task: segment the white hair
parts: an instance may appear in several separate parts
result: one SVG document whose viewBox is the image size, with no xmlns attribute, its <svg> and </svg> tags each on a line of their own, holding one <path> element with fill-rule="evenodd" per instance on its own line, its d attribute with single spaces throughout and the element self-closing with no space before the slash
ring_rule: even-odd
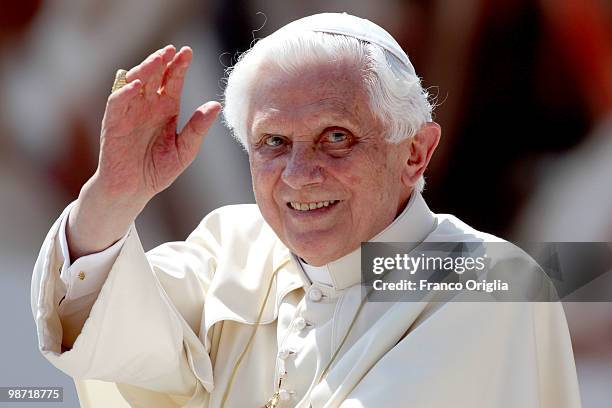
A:
<svg viewBox="0 0 612 408">
<path fill-rule="evenodd" d="M 365 88 L 369 95 L 371 110 L 382 123 L 385 130 L 385 138 L 391 143 L 396 143 L 411 137 L 427 122 L 432 121 L 432 106 L 418 76 L 395 56 L 379 46 L 349 36 L 309 31 L 300 31 L 289 35 L 274 34 L 257 42 L 252 48 L 241 55 L 235 65 L 227 70 L 227 83 L 224 94 L 225 100 L 223 112 L 224 120 L 234 136 L 248 151 L 247 134 L 247 121 L 250 105 L 250 96 L 263 66 L 274 66 L 286 72 L 295 72 L 306 65 L 336 61 L 347 61 L 360 67 Z M 424 179 L 422 176 L 415 187 L 420 192 L 424 187 Z"/>
</svg>

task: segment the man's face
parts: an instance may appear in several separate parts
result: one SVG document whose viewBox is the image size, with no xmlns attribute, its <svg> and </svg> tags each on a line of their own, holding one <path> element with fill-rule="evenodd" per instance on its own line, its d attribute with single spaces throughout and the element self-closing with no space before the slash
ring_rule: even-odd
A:
<svg viewBox="0 0 612 408">
<path fill-rule="evenodd" d="M 394 145 L 384 141 L 384 129 L 369 108 L 368 97 L 356 68 L 341 62 L 306 67 L 297 74 L 288 74 L 276 69 L 263 69 L 251 98 L 249 120 L 247 124 L 250 164 L 256 201 L 266 221 L 289 249 L 312 265 L 319 266 L 339 258 L 357 249 L 362 241 L 367 241 L 390 224 L 409 197 L 411 188 L 402 183 L 402 172 L 409 155 L 406 142 Z"/>
</svg>

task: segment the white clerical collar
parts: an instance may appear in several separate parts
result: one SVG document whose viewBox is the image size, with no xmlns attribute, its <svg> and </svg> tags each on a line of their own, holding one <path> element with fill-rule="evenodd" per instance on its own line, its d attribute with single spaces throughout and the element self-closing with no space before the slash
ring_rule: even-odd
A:
<svg viewBox="0 0 612 408">
<path fill-rule="evenodd" d="M 436 228 L 436 218 L 426 204 L 420 193 L 414 192 L 402 213 L 388 226 L 368 242 L 403 242 L 416 244 L 421 242 Z M 361 247 L 354 251 L 321 267 L 315 267 L 302 261 L 299 257 L 295 256 L 297 262 L 311 281 L 333 287 L 337 290 L 341 290 L 361 282 Z"/>
<path fill-rule="evenodd" d="M 308 264 L 298 257 L 296 257 L 298 261 L 304 272 L 311 282 L 315 282 L 323 284 L 330 286 L 334 286 L 328 269 L 326 265 L 318 267 Z"/>
</svg>

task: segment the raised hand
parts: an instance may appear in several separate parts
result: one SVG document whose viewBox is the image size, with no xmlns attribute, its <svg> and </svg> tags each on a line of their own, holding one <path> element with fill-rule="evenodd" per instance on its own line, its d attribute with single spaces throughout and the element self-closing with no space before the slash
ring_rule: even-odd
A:
<svg viewBox="0 0 612 408">
<path fill-rule="evenodd" d="M 174 47 L 170 45 L 152 54 L 139 65 L 131 69 L 126 76 L 127 85 L 110 95 L 102 124 L 100 158 L 95 180 L 111 196 L 126 197 L 147 201 L 172 183 L 194 159 L 204 136 L 220 110 L 219 102 L 209 102 L 199 107 L 182 130 L 177 133 L 177 119 L 179 114 L 180 98 L 185 75 L 192 58 L 192 50 L 185 46 L 177 53 Z"/>
<path fill-rule="evenodd" d="M 102 125 L 100 156 L 97 170 L 83 187 L 75 206 L 71 209 L 66 232 L 72 259 L 106 248 L 119 239 L 153 196 L 169 186 L 195 158 L 204 137 L 220 110 L 220 104 L 216 102 L 205 103 L 195 111 L 183 129 L 178 133 L 176 127 L 184 78 L 192 57 L 191 48 L 183 47 L 178 53 L 173 46 L 168 46 L 150 55 L 146 60 L 128 72 L 126 85 L 109 96 Z"/>
</svg>

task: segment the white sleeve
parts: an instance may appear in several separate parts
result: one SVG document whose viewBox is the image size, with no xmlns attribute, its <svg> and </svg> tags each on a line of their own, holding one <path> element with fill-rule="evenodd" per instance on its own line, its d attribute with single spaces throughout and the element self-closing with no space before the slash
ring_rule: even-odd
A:
<svg viewBox="0 0 612 408">
<path fill-rule="evenodd" d="M 60 278 L 58 285 L 60 299 L 57 305 L 57 311 L 63 330 L 63 339 L 66 344 L 72 344 L 78 336 L 89 314 L 112 267 L 116 260 L 127 237 L 128 232 L 117 242 L 103 251 L 81 257 L 72 263 L 70 257 L 66 234 L 66 228 L 70 212 L 75 203 L 71 203 L 61 216 L 59 229 L 55 238 L 61 254 L 59 259 L 63 259 L 60 270 Z"/>
<path fill-rule="evenodd" d="M 60 270 L 60 277 L 66 288 L 66 294 L 60 302 L 60 306 L 58 310 L 61 317 L 64 313 L 66 309 L 72 309 L 69 304 L 73 301 L 88 295 L 92 295 L 96 298 L 100 291 L 127 237 L 128 232 L 118 241 L 108 248 L 100 252 L 87 255 L 79 258 L 71 264 L 71 262 L 66 235 L 66 228 L 70 212 L 73 204 L 71 204 L 68 210 L 61 219 L 58 234 L 59 245 L 63 259 L 62 266 Z"/>
<path fill-rule="evenodd" d="M 75 288 L 95 275 L 92 270 L 79 267 L 85 265 L 86 256 L 69 265 L 60 244 L 60 228 L 62 220 L 66 219 L 70 206 L 54 224 L 44 241 L 32 274 L 31 305 L 36 324 L 39 348 L 44 357 L 58 368 L 76 379 L 93 379 L 131 385 L 143 389 L 205 401 L 206 391 L 213 388 L 212 364 L 206 348 L 198 336 L 206 291 L 216 265 L 216 256 L 212 250 L 218 246 L 217 237 L 210 234 L 197 243 L 188 241 L 165 244 L 145 254 L 134 225 L 132 225 L 109 270 L 96 277 L 102 284 L 100 289 L 94 282 L 89 287 Z M 71 297 L 70 308 L 74 308 L 74 314 L 64 308 L 64 315 L 60 317 L 58 305 L 69 292 Z M 80 320 L 84 322 L 70 327 L 65 322 Z M 81 270 L 87 274 L 82 281 L 78 275 Z M 69 289 L 59 273 L 67 278 Z M 74 338 L 74 342 L 64 342 L 68 338 Z M 203 401 L 197 406 L 206 406 Z"/>
</svg>

